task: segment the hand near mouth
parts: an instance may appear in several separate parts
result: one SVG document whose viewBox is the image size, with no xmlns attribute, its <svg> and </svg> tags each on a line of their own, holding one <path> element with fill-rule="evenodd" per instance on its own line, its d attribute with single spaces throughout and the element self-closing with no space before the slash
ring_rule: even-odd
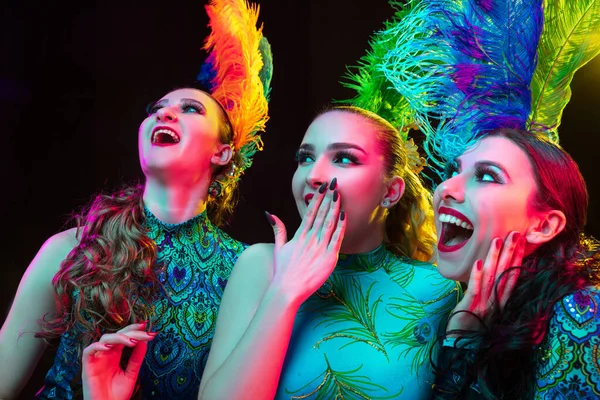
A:
<svg viewBox="0 0 600 400">
<path fill-rule="evenodd" d="M 288 242 L 285 226 L 278 218 L 267 213 L 267 217 L 275 232 L 274 263 L 274 273 L 271 285 L 275 285 L 280 293 L 284 293 L 298 306 L 320 287 L 327 279 L 335 268 L 346 225 L 345 213 L 340 206 L 340 196 L 333 184 L 328 188 L 325 182 L 311 201 L 301 224 L 293 238 Z"/>
<path fill-rule="evenodd" d="M 507 236 L 503 246 L 500 238 L 494 239 L 488 252 L 485 263 L 478 259 L 474 264 L 470 276 L 467 289 L 463 298 L 455 308 L 449 321 L 446 331 L 448 337 L 461 337 L 460 331 L 481 331 L 497 309 L 502 309 L 511 295 L 520 273 L 520 268 L 524 255 L 526 240 L 517 232 L 513 232 Z"/>
</svg>

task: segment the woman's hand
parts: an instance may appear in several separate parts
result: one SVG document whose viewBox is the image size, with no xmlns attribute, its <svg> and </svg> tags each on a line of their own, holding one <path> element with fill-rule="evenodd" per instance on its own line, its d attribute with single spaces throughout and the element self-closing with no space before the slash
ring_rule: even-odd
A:
<svg viewBox="0 0 600 400">
<path fill-rule="evenodd" d="M 446 330 L 450 337 L 454 336 L 450 331 L 457 330 L 463 330 L 478 331 L 483 329 L 481 321 L 486 322 L 491 316 L 496 308 L 502 309 L 511 295 L 520 273 L 520 268 L 513 269 L 500 277 L 505 271 L 512 267 L 520 267 L 524 256 L 526 240 L 517 232 L 512 232 L 505 241 L 503 247 L 501 238 L 494 238 L 484 264 L 480 259 L 476 261 L 471 271 L 468 287 L 463 298 L 455 308 Z M 479 321 L 473 314 L 482 319 Z"/>
<path fill-rule="evenodd" d="M 335 268 L 346 225 L 345 213 L 340 208 L 341 198 L 336 188 L 336 179 L 334 179 L 328 189 L 328 183 L 323 183 L 313 198 L 299 228 L 293 238 L 288 243 L 285 226 L 277 217 L 266 214 L 275 230 L 274 265 L 274 275 L 271 285 L 294 301 L 299 305 L 320 287 L 327 279 Z"/>
<path fill-rule="evenodd" d="M 82 359 L 82 372 L 83 392 L 85 400 L 123 400 L 130 399 L 134 391 L 138 374 L 143 362 L 147 347 L 147 342 L 155 337 L 156 333 L 144 331 L 146 323 L 139 323 L 130 325 L 113 334 L 104 334 L 99 341 L 91 344 L 84 349 Z M 134 348 L 124 371 L 120 364 L 124 346 Z"/>
</svg>

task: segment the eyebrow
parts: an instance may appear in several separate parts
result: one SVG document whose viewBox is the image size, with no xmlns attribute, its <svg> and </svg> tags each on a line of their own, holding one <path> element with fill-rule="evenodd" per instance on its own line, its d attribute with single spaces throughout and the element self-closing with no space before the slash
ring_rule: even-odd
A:
<svg viewBox="0 0 600 400">
<path fill-rule="evenodd" d="M 181 98 L 179 102 L 179 104 L 183 103 L 184 102 L 193 104 L 198 106 L 201 108 L 205 109 L 205 107 L 203 103 L 195 99 L 187 98 Z M 169 100 L 167 99 L 163 99 L 158 101 L 154 104 L 164 106 L 169 104 Z"/>
<path fill-rule="evenodd" d="M 327 151 L 334 151 L 341 150 L 354 149 L 363 152 L 366 156 L 367 152 L 363 148 L 357 145 L 350 143 L 336 142 L 338 143 L 332 143 L 327 146 Z M 310 151 L 315 151 L 315 146 L 311 144 L 302 144 L 299 149 Z"/>
</svg>

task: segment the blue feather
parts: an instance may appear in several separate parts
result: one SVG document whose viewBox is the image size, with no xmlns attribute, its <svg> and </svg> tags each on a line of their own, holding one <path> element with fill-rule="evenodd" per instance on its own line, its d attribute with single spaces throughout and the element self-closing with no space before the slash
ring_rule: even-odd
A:
<svg viewBox="0 0 600 400">
<path fill-rule="evenodd" d="M 479 137 L 489 131 L 501 127 L 524 128 L 531 109 L 530 83 L 536 66 L 536 51 L 543 24 L 542 0 L 421 0 L 409 16 L 390 29 L 396 41 L 396 47 L 387 53 L 380 67 L 389 81 L 409 102 L 417 114 L 417 120 L 426 137 L 424 149 L 440 174 L 446 162 L 458 156 Z"/>
</svg>

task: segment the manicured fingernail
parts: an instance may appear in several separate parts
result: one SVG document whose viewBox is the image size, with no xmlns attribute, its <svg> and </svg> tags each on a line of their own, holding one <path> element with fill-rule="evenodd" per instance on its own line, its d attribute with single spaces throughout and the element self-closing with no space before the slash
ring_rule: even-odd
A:
<svg viewBox="0 0 600 400">
<path fill-rule="evenodd" d="M 478 271 L 481 271 L 483 266 L 483 261 L 481 260 L 477 260 L 477 262 L 476 267 Z"/>
<path fill-rule="evenodd" d="M 147 326 L 148 322 L 148 320 L 146 320 L 139 323 L 142 325 L 142 329 L 143 329 Z"/>
<path fill-rule="evenodd" d="M 134 344 L 137 344 L 139 341 L 138 340 L 133 338 L 129 338 L 130 342 Z"/>
<path fill-rule="evenodd" d="M 340 214 L 340 220 L 343 221 L 345 220 L 345 211 L 342 210 Z"/>
<path fill-rule="evenodd" d="M 327 185 L 328 185 L 327 182 L 325 182 L 319 187 L 318 192 L 322 194 L 326 191 Z"/>
<path fill-rule="evenodd" d="M 519 241 L 521 234 L 518 232 L 514 232 L 512 236 L 511 241 L 514 245 L 515 244 Z"/>
<path fill-rule="evenodd" d="M 335 177 L 334 177 L 329 186 L 330 191 L 331 190 L 334 190 L 336 187 L 337 182 L 337 178 Z"/>
<path fill-rule="evenodd" d="M 275 226 L 276 224 L 276 222 L 272 215 L 266 211 L 265 210 L 265 214 L 267 219 L 271 226 Z"/>
<path fill-rule="evenodd" d="M 336 202 L 338 200 L 339 196 L 339 194 L 337 190 L 336 189 L 333 193 L 333 202 Z"/>
<path fill-rule="evenodd" d="M 153 337 L 157 335 L 159 333 L 157 332 L 146 332 L 147 334 L 148 335 Z"/>
<path fill-rule="evenodd" d="M 110 348 L 114 347 L 113 346 L 113 344 L 105 343 L 104 342 L 104 346 Z"/>
</svg>

